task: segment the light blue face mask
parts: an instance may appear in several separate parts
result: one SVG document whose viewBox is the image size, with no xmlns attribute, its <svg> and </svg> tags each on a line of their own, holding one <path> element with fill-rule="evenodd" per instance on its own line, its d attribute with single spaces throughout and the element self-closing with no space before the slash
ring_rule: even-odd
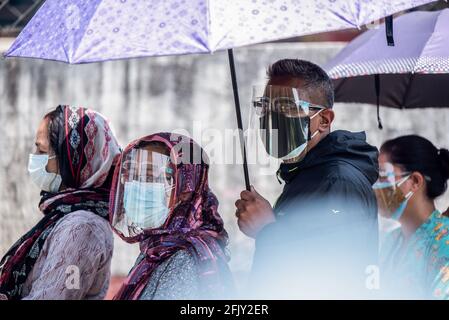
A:
<svg viewBox="0 0 449 320">
<path fill-rule="evenodd" d="M 281 160 L 288 160 L 296 158 L 300 156 L 306 149 L 310 140 L 313 139 L 319 132 L 318 130 L 313 134 L 311 135 L 310 139 L 305 142 L 301 145 L 292 151 L 287 155 L 286 156 L 281 158 Z"/>
<path fill-rule="evenodd" d="M 305 142 L 293 150 L 288 154 L 280 159 L 283 160 L 290 160 L 298 157 L 305 152 L 307 152 L 306 148 L 307 150 L 308 145 L 313 138 L 319 133 L 319 130 L 316 130 L 310 137 L 305 140 Z M 309 122 L 310 124 L 310 120 L 314 119 L 318 114 L 320 114 L 323 109 L 322 109 L 317 112 L 311 116 L 309 118 Z M 309 129 L 309 124 L 307 127 L 307 131 L 302 134 L 307 134 L 307 133 Z M 305 154 L 304 155 L 302 158 L 304 158 Z"/>
<path fill-rule="evenodd" d="M 168 216 L 169 212 L 167 204 L 167 190 L 164 183 L 154 183 L 134 181 L 125 182 L 124 191 L 124 207 L 126 216 L 130 221 L 132 225 L 144 229 L 152 229 L 161 227 L 165 222 Z"/>
<path fill-rule="evenodd" d="M 414 193 L 410 191 L 405 197 L 405 199 L 400 205 L 392 214 L 391 219 L 398 221 L 399 221 L 405 211 L 406 208 L 409 200 L 413 194 Z"/>
</svg>

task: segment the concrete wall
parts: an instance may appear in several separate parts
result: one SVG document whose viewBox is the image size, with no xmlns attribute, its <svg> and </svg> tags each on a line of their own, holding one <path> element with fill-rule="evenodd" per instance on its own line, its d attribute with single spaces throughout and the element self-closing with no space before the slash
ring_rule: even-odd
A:
<svg viewBox="0 0 449 320">
<path fill-rule="evenodd" d="M 38 210 L 39 190 L 31 184 L 26 172 L 28 154 L 32 151 L 34 134 L 37 125 L 44 113 L 59 104 L 87 106 L 99 111 L 109 118 L 122 145 L 135 138 L 159 131 L 168 131 L 183 128 L 191 132 L 199 123 L 206 132 L 202 138 L 194 137 L 203 144 L 208 144 L 212 130 L 224 131 L 236 128 L 232 93 L 226 53 L 219 53 L 212 55 L 205 55 L 153 58 L 74 66 L 54 62 L 20 59 L 0 60 L 0 256 L 4 253 L 17 238 L 39 220 L 40 214 Z M 449 120 L 449 110 L 438 110 L 432 109 L 405 111 L 381 108 L 384 131 L 377 130 L 376 110 L 374 106 L 337 104 L 335 129 L 366 130 L 370 142 L 378 146 L 385 139 L 412 132 L 425 136 L 439 146 L 449 147 L 447 128 Z M 266 66 L 280 58 L 297 57 L 323 64 L 341 48 L 342 44 L 310 43 L 306 44 L 268 44 L 235 50 L 239 83 L 245 123 L 251 95 L 251 84 L 264 83 Z M 231 266 L 237 277 L 243 281 L 250 267 L 254 243 L 238 231 L 234 215 L 234 203 L 244 186 L 241 166 L 234 164 L 213 164 L 210 174 L 210 182 L 221 203 L 220 210 L 231 238 L 230 250 L 232 255 Z M 128 245 L 117 239 L 113 265 L 114 275 L 126 274 L 138 253 L 137 245 Z M 251 182 L 273 203 L 282 188 L 274 176 L 253 175 Z M 449 197 L 447 193 L 437 203 L 444 210 L 449 204 Z M 3 40 L 0 44 L 0 48 L 6 48 L 10 42 Z"/>
</svg>

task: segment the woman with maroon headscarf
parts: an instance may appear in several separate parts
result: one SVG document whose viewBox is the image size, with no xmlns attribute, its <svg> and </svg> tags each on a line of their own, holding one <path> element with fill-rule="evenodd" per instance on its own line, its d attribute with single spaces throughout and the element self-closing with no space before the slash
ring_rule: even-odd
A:
<svg viewBox="0 0 449 320">
<path fill-rule="evenodd" d="M 46 115 L 39 126 L 35 140 L 36 150 L 30 155 L 28 169 L 31 180 L 42 190 L 39 208 L 44 215 L 38 223 L 12 246 L 0 262 L 0 299 L 14 300 L 19 299 L 102 299 L 106 294 L 109 283 L 113 242 L 112 231 L 108 222 L 109 197 L 113 170 L 120 153 L 120 148 L 109 126 L 108 122 L 101 114 L 89 109 L 66 106 L 58 106 L 55 110 Z"/>
<path fill-rule="evenodd" d="M 218 202 L 208 185 L 208 159 L 203 150 L 193 140 L 181 135 L 160 133 L 148 136 L 133 142 L 126 148 L 114 173 L 113 188 L 111 192 L 110 220 L 114 229 L 122 239 L 128 242 L 140 242 L 141 255 L 114 299 L 138 300 L 161 299 L 207 299 L 224 298 L 229 296 L 232 285 L 232 277 L 227 264 L 228 258 L 225 252 L 228 236 L 223 226 L 223 222 L 217 211 Z"/>
</svg>

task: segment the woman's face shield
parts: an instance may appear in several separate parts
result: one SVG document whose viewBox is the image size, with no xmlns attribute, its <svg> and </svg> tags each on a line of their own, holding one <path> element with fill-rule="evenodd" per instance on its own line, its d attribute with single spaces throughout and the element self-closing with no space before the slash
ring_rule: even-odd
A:
<svg viewBox="0 0 449 320">
<path fill-rule="evenodd" d="M 393 164 L 387 162 L 379 164 L 379 177 L 377 182 L 373 186 L 377 200 L 380 214 L 386 218 L 391 218 L 394 213 L 406 199 L 406 197 L 400 187 L 410 176 L 410 172 L 400 172 L 395 169 Z"/>
<path fill-rule="evenodd" d="M 131 152 L 126 155 L 122 161 L 120 178 L 123 183 L 133 181 L 144 182 L 159 183 L 164 184 L 167 188 L 171 187 L 173 170 L 170 167 L 170 157 L 166 155 L 148 148 L 149 149 L 132 149 Z"/>
<path fill-rule="evenodd" d="M 253 86 L 252 105 L 250 113 L 250 132 L 257 132 L 260 140 L 267 154 L 278 159 L 288 159 L 299 155 L 305 148 L 309 139 L 309 132 L 310 120 L 316 112 L 326 108 L 301 99 L 299 89 L 290 87 L 269 85 L 265 86 Z"/>
<path fill-rule="evenodd" d="M 133 237 L 141 233 L 147 229 L 153 229 L 161 227 L 165 222 L 171 209 L 170 201 L 172 192 L 174 188 L 173 168 L 168 154 L 165 154 L 164 148 L 155 148 L 151 145 L 136 148 L 124 155 L 120 165 L 120 170 L 115 200 L 113 220 L 113 226 L 126 237 Z"/>
</svg>

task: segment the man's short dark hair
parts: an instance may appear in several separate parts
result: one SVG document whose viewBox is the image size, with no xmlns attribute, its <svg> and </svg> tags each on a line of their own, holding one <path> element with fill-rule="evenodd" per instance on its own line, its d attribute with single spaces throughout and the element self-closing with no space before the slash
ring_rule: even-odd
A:
<svg viewBox="0 0 449 320">
<path fill-rule="evenodd" d="M 308 61 L 297 59 L 283 59 L 276 62 L 269 67 L 267 71 L 267 74 L 270 79 L 278 77 L 285 77 L 298 78 L 304 81 L 306 86 L 313 89 L 318 90 L 322 92 L 324 104 L 325 107 L 332 108 L 334 101 L 334 92 L 332 82 L 328 75 L 322 68 L 315 64 Z"/>
</svg>

